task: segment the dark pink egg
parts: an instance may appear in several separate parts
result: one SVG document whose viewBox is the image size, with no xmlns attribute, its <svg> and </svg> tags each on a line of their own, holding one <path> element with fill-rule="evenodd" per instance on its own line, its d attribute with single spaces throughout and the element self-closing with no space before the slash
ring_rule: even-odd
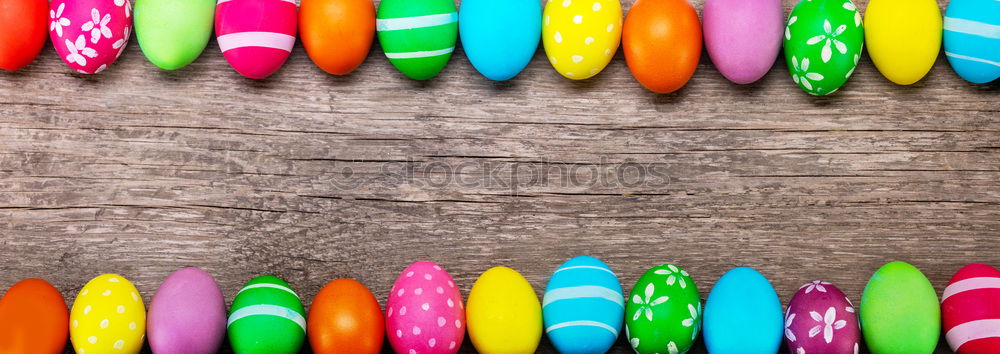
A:
<svg viewBox="0 0 1000 354">
<path fill-rule="evenodd" d="M 220 48 L 229 64 L 241 74 L 251 79 L 263 79 L 277 71 L 285 62 L 294 46 L 297 32 L 297 9 L 295 0 L 218 0 L 215 17 L 215 31 Z"/>
<path fill-rule="evenodd" d="M 1000 271 L 986 264 L 971 264 L 959 269 L 949 282 L 942 296 L 942 324 L 946 339 L 952 349 L 959 354 L 986 353 L 1000 353 Z"/>
<path fill-rule="evenodd" d="M 837 354 L 857 354 L 861 335 L 856 310 L 844 293 L 831 283 L 820 281 L 813 281 L 801 287 L 790 301 L 785 318 L 785 341 L 791 353 L 798 354 L 818 353 Z"/>
</svg>

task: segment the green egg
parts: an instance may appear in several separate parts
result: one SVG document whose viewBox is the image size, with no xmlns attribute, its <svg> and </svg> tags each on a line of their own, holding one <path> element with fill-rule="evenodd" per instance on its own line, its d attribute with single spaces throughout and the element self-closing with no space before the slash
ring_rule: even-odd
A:
<svg viewBox="0 0 1000 354">
<path fill-rule="evenodd" d="M 228 335 L 233 351 L 238 354 L 285 354 L 298 353 L 304 342 L 306 330 L 306 314 L 298 296 L 287 283 L 275 276 L 266 275 L 254 278 L 241 289 L 233 301 L 228 320 Z"/>
<path fill-rule="evenodd" d="M 849 0 L 803 0 L 791 11 L 784 35 L 784 47 L 787 64 L 793 80 L 802 90 L 813 95 L 828 95 L 838 90 L 852 75 L 860 59 L 864 43 L 864 32 L 861 15 L 854 4 Z"/>
<path fill-rule="evenodd" d="M 155 65 L 166 70 L 174 70 L 187 66 L 199 57 L 205 48 L 212 34 L 216 2 L 212 0 L 136 0 L 135 5 L 134 27 L 139 44 L 146 57 Z"/>
<path fill-rule="evenodd" d="M 447 64 L 454 50 L 458 33 L 458 15 L 454 2 L 450 0 L 384 0 L 380 3 L 377 13 L 377 34 L 383 50 L 393 65 L 406 76 L 416 80 L 425 80 L 436 76 Z"/>
<path fill-rule="evenodd" d="M 683 353 L 688 351 L 693 345 L 701 326 L 702 309 L 700 295 L 694 282 L 686 271 L 674 265 L 664 264 L 652 268 L 645 272 L 632 289 L 626 301 L 625 316 L 626 335 L 632 348 L 639 354 L 668 353 Z"/>
<path fill-rule="evenodd" d="M 859 312 L 862 331 L 869 350 L 874 354 L 910 354 L 933 353 L 939 341 L 940 325 L 940 308 L 936 291 L 926 277 L 915 266 L 902 262 L 892 262 L 885 265 L 873 274 L 863 292 Z"/>
</svg>

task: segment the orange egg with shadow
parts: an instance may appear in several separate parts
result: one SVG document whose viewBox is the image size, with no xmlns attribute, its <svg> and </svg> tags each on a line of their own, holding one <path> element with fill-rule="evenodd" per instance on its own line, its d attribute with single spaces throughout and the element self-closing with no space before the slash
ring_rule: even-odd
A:
<svg viewBox="0 0 1000 354">
<path fill-rule="evenodd" d="M 702 51 L 702 34 L 701 23 L 695 10 L 686 0 L 637 0 L 629 11 L 624 22 L 622 44 L 627 64 L 635 78 L 646 88 L 657 93 L 668 93 L 676 91 L 685 85 L 695 73 Z"/>
<path fill-rule="evenodd" d="M 371 0 L 302 0 L 299 9 L 299 35 L 308 55 L 317 66 L 328 73 L 336 75 L 345 75 L 359 67 L 369 54 L 375 33 L 376 20 L 375 7 Z"/>
<path fill-rule="evenodd" d="M 69 327 L 69 313 L 61 293 L 46 281 L 39 279 L 25 279 L 11 287 L 0 301 L 0 353 L 9 354 L 48 354 L 63 353 L 67 342 Z"/>
<path fill-rule="evenodd" d="M 307 334 L 313 352 L 317 354 L 351 353 L 355 354 L 380 353 L 384 339 L 385 325 L 381 309 L 376 298 L 369 289 L 359 282 L 351 279 L 337 279 L 325 285 L 315 297 L 309 310 L 307 322 Z"/>
</svg>

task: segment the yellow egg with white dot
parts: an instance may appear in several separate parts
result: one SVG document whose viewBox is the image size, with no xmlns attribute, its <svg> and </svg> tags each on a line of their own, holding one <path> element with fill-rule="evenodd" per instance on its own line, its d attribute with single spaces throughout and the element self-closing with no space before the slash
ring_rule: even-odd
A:
<svg viewBox="0 0 1000 354">
<path fill-rule="evenodd" d="M 612 59 L 620 44 L 622 27 L 622 9 L 619 0 L 551 0 L 546 4 L 543 14 L 543 44 L 547 57 L 555 69 L 566 78 L 580 80 L 592 77 L 602 71 Z"/>
<path fill-rule="evenodd" d="M 146 312 L 142 299 L 134 285 L 122 276 L 115 274 L 104 274 L 93 279 L 84 286 L 74 301 L 70 314 L 70 338 L 77 354 L 138 353 L 142 348 L 145 336 Z"/>
</svg>

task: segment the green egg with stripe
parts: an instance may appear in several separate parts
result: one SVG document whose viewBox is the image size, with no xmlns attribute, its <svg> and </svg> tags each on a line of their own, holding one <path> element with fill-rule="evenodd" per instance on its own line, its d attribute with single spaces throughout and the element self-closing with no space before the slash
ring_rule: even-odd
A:
<svg viewBox="0 0 1000 354">
<path fill-rule="evenodd" d="M 263 275 L 250 280 L 238 293 L 233 301 L 228 320 L 228 335 L 233 351 L 238 354 L 271 354 L 298 353 L 304 342 L 306 323 L 306 314 L 300 299 L 287 283 L 275 276 Z"/>
<path fill-rule="evenodd" d="M 415 80 L 425 80 L 435 77 L 448 63 L 456 44 L 458 33 L 458 14 L 453 0 L 383 0 L 378 9 L 376 18 L 377 36 L 384 52 L 391 63 L 402 73 Z"/>
</svg>

